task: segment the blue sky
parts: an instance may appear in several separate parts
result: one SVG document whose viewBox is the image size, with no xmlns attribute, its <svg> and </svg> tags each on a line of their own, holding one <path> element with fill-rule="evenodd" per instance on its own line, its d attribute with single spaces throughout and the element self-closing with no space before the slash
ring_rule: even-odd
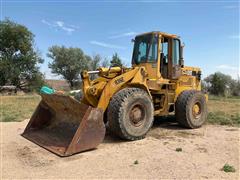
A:
<svg viewBox="0 0 240 180">
<path fill-rule="evenodd" d="M 58 78 L 51 74 L 47 64 L 50 60 L 46 56 L 49 47 L 53 45 L 62 45 L 76 47 L 80 47 L 86 54 L 91 55 L 98 53 L 105 57 L 110 58 L 114 52 L 117 52 L 125 63 L 130 66 L 132 50 L 132 45 L 131 40 L 136 34 L 151 31 L 161 31 L 179 35 L 185 44 L 185 49 L 184 54 L 185 64 L 191 66 L 198 66 L 202 68 L 204 77 L 216 71 L 220 71 L 232 75 L 235 79 L 239 73 L 239 43 L 240 39 L 239 28 L 239 15 L 240 5 L 239 1 L 157 1 L 148 2 L 146 1 L 139 2 L 129 1 L 125 2 L 115 1 L 108 1 L 102 2 L 94 1 L 90 2 L 86 1 L 68 1 L 54 0 L 32 1 L 22 0 L 9 1 L 1 0 L 1 19 L 8 18 L 26 26 L 35 34 L 35 43 L 45 61 L 40 70 L 45 73 L 47 78 Z"/>
</svg>

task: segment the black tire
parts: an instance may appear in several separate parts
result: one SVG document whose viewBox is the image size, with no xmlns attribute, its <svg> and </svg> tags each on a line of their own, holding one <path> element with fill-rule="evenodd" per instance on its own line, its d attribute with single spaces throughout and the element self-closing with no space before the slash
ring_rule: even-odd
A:
<svg viewBox="0 0 240 180">
<path fill-rule="evenodd" d="M 186 90 L 188 91 L 183 91 L 178 97 L 175 106 L 175 111 L 176 119 L 179 123 L 181 125 L 188 128 L 197 128 L 201 127 L 206 120 L 207 118 L 207 106 L 206 99 L 203 93 L 199 91 L 193 90 Z"/>
<path fill-rule="evenodd" d="M 146 91 L 138 88 L 124 88 L 115 94 L 112 98 L 109 104 L 107 113 L 109 129 L 112 133 L 116 135 L 122 139 L 131 140 L 136 140 L 143 139 L 152 126 L 154 117 L 153 109 L 153 105 L 151 99 Z"/>
</svg>

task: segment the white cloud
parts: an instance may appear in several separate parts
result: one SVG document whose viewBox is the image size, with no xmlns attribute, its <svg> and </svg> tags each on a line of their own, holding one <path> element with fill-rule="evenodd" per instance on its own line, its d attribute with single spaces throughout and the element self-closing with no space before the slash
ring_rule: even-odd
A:
<svg viewBox="0 0 240 180">
<path fill-rule="evenodd" d="M 116 49 L 125 49 L 125 47 L 120 46 L 106 43 L 104 42 L 94 41 L 90 41 L 90 44 L 92 44 L 107 48 Z"/>
<path fill-rule="evenodd" d="M 240 39 L 240 35 L 232 35 L 228 37 L 231 39 Z"/>
<path fill-rule="evenodd" d="M 67 25 L 62 21 L 55 21 L 51 22 L 43 19 L 41 22 L 44 24 L 48 25 L 49 27 L 55 29 L 55 30 L 59 30 L 59 29 L 63 31 L 67 32 L 67 34 L 73 34 L 71 33 L 75 31 L 80 27 L 72 25 Z"/>
<path fill-rule="evenodd" d="M 60 27 L 64 27 L 64 22 L 60 21 L 56 21 L 55 23 Z"/>
<path fill-rule="evenodd" d="M 239 9 L 240 7 L 239 5 L 228 5 L 230 6 L 225 6 L 222 8 L 229 9 Z"/>
<path fill-rule="evenodd" d="M 43 19 L 41 21 L 42 23 L 47 25 L 51 27 L 54 27 L 52 26 L 54 25 L 49 22 Z"/>
<path fill-rule="evenodd" d="M 67 27 L 62 27 L 62 31 L 63 30 L 70 34 L 75 31 L 75 29 Z"/>
<path fill-rule="evenodd" d="M 223 64 L 216 67 L 218 69 L 233 70 L 238 70 L 238 68 L 233 66 Z"/>
<path fill-rule="evenodd" d="M 238 79 L 236 78 L 240 77 L 240 67 L 238 66 L 232 66 L 224 64 L 220 65 L 215 67 L 220 71 L 220 72 L 231 75 L 234 79 Z"/>
<path fill-rule="evenodd" d="M 110 39 L 114 39 L 124 37 L 128 37 L 133 36 L 137 34 L 137 32 L 136 32 L 130 31 L 132 32 L 128 32 L 116 35 L 109 37 Z"/>
</svg>

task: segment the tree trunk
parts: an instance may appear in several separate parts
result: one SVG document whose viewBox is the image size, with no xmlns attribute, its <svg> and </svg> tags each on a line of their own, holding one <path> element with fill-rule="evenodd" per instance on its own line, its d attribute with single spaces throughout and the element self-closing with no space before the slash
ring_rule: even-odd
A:
<svg viewBox="0 0 240 180">
<path fill-rule="evenodd" d="M 74 85 L 73 81 L 69 81 L 71 91 L 73 89 Z"/>
</svg>

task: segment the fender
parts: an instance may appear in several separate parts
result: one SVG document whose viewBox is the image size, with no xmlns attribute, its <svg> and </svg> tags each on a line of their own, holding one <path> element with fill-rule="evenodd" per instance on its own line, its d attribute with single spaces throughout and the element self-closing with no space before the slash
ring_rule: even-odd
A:
<svg viewBox="0 0 240 180">
<path fill-rule="evenodd" d="M 127 87 L 136 87 L 143 88 L 147 91 L 151 98 L 151 95 L 147 87 L 146 80 L 146 75 L 147 77 L 146 71 L 144 67 L 135 67 L 134 69 L 127 72 L 121 75 L 114 78 L 107 83 L 103 90 L 97 106 L 99 108 L 103 110 L 104 111 L 106 110 L 110 101 L 111 97 L 121 89 Z"/>
</svg>

